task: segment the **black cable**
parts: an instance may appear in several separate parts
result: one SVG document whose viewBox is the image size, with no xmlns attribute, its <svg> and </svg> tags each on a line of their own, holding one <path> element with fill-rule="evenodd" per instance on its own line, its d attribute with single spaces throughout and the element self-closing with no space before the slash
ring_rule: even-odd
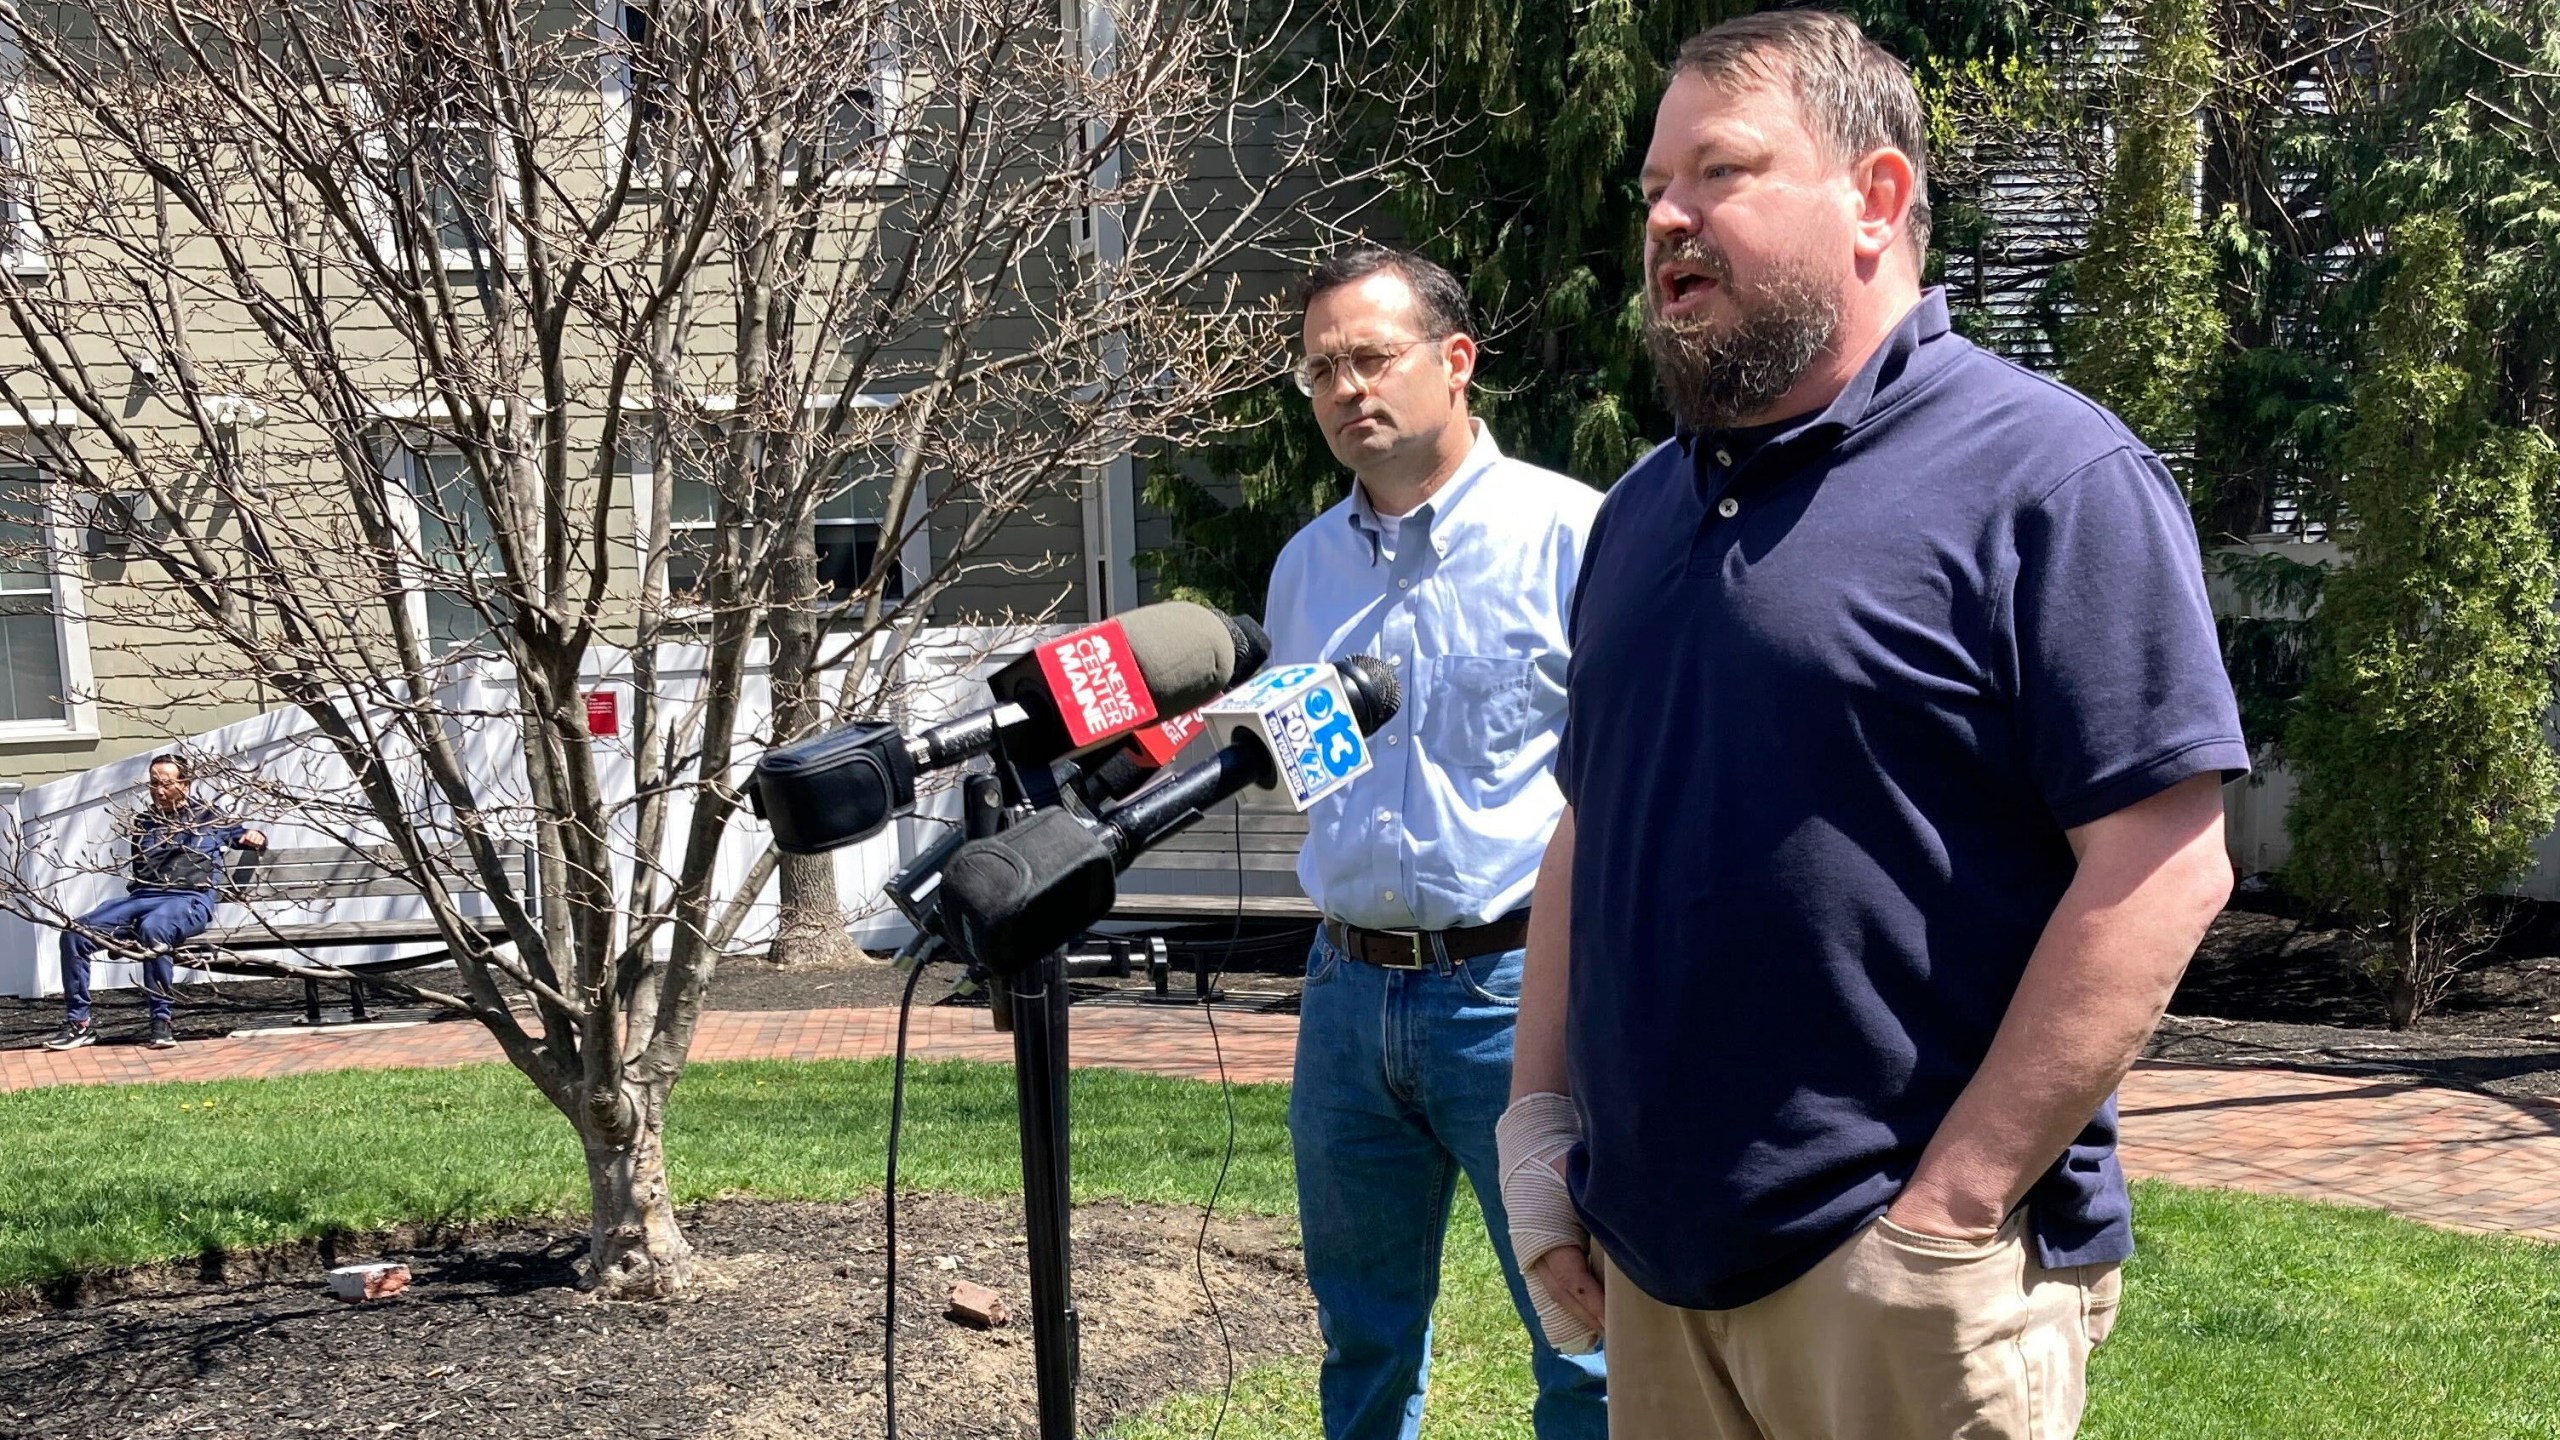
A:
<svg viewBox="0 0 2560 1440">
<path fill-rule="evenodd" d="M 1236 875 L 1236 902 L 1231 932 L 1218 965 L 1212 969 L 1202 1002 L 1216 1061 L 1227 1126 L 1225 1147 L 1195 1242 L 1195 1272 L 1222 1342 L 1225 1376 L 1220 1405 L 1209 1438 L 1217 1440 L 1232 1401 L 1236 1377 L 1234 1346 L 1205 1269 L 1205 1247 L 1209 1227 L 1235 1153 L 1238 1130 L 1231 1082 L 1224 1059 L 1222 1042 L 1217 1029 L 1214 1006 L 1218 977 L 1232 956 L 1243 926 L 1245 907 L 1244 861 L 1241 834 L 1244 821 L 1243 807 L 1236 803 L 1233 834 Z"/>
<path fill-rule="evenodd" d="M 895 1440 L 898 1434 L 895 1389 L 895 1342 L 897 1318 L 897 1171 L 903 1113 L 903 1094 L 912 1001 L 926 963 L 922 953 L 931 940 L 921 933 L 902 954 L 913 961 L 900 1002 L 893 1066 L 893 1084 L 887 1143 L 884 1201 L 884 1233 L 886 1282 L 884 1303 L 883 1382 L 884 1411 L 887 1440 Z"/>
</svg>

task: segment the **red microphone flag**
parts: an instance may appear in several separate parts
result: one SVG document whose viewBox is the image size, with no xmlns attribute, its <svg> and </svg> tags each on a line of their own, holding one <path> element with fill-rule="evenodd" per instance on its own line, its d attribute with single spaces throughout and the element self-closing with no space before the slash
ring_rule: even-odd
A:
<svg viewBox="0 0 2560 1440">
<path fill-rule="evenodd" d="M 1192 737 L 1207 727 L 1195 709 L 1138 730 L 1129 737 L 1128 744 L 1154 768 L 1160 768 L 1170 763 Z"/>
<path fill-rule="evenodd" d="M 1034 652 L 1074 747 L 1081 749 L 1157 719 L 1156 703 L 1133 659 L 1123 625 L 1114 618 L 1085 628 L 1042 645 Z"/>
</svg>

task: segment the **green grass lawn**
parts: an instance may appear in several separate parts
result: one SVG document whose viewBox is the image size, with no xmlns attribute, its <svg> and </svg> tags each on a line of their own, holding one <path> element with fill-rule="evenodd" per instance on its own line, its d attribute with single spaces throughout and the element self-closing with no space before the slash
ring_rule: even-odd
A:
<svg viewBox="0 0 2560 1440">
<path fill-rule="evenodd" d="M 587 1200 L 583 1167 L 568 1124 L 510 1067 L 484 1066 L 445 1070 L 341 1072 L 253 1081 L 39 1089 L 0 1095 L 0 1288 L 79 1270 L 116 1267 L 403 1223 L 583 1211 Z M 890 1086 L 887 1062 L 747 1062 L 692 1065 L 675 1092 L 667 1138 L 680 1203 L 745 1192 L 778 1199 L 840 1199 L 879 1190 Z M 1195 1203 L 1207 1199 L 1227 1133 L 1218 1087 L 1103 1070 L 1080 1070 L 1071 1079 L 1076 1195 Z M 944 1062 L 910 1067 L 901 1186 L 989 1196 L 1019 1192 L 1015 1103 L 1008 1069 Z M 1239 1142 L 1221 1205 L 1283 1216 L 1295 1210 L 1281 1087 L 1235 1087 Z"/>
<path fill-rule="evenodd" d="M 2138 1192 L 2140 1242 L 2121 1327 L 2095 1363 L 2089 1437 L 2299 1440 L 2560 1440 L 2560 1247 L 2441 1233 L 2377 1213 L 2148 1184 Z M 0 1096 L 0 1287 L 62 1274 L 404 1222 L 577 1211 L 583 1178 L 567 1128 L 510 1069 L 484 1067 L 430 1072 L 356 1072 L 218 1084 L 54 1088 Z M 698 1064 L 677 1090 L 668 1137 L 680 1197 L 846 1198 L 877 1189 L 885 1134 L 888 1069 L 877 1063 Z M 1206 1198 L 1227 1133 L 1217 1087 L 1100 1071 L 1077 1072 L 1073 1093 L 1077 1194 L 1192 1204 Z M 1450 1245 L 1428 1437 L 1527 1437 L 1525 1351 L 1471 1205 Z M 1017 1189 L 1011 1080 L 1001 1068 L 939 1063 L 911 1070 L 905 1176 L 914 1186 L 993 1196 Z M 1281 1088 L 1237 1087 L 1239 1143 L 1222 1206 L 1286 1215 L 1293 1207 Z M 1243 1376 L 1226 1433 L 1263 1440 L 1317 1437 L 1312 1362 L 1291 1362 Z M 1133 1440 L 1205 1436 L 1215 1395 L 1185 1397 L 1115 1432 Z"/>
<path fill-rule="evenodd" d="M 2377 1212 L 2144 1182 L 2136 1190 L 2139 1254 L 2130 1269 L 2123 1321 L 2092 1362 L 2092 1403 L 2083 1440 L 2523 1440 L 2560 1436 L 2560 1246 L 2443 1233 Z M 1438 1318 L 1442 1340 L 1425 1440 L 1527 1439 L 1528 1369 L 1494 1262 L 1478 1228 L 1456 1244 Z M 1267 1366 L 1240 1386 L 1227 1433 L 1259 1440 L 1321 1440 L 1312 1362 Z M 1127 1440 L 1194 1440 L 1206 1434 L 1218 1397 L 1191 1395 L 1113 1433 Z"/>
</svg>

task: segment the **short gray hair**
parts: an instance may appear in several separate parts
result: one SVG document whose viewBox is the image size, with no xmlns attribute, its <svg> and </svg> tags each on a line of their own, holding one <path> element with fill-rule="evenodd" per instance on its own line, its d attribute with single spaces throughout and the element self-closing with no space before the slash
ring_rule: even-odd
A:
<svg viewBox="0 0 2560 1440">
<path fill-rule="evenodd" d="M 1689 73 L 1714 83 L 1762 83 L 1783 87 L 1794 96 L 1808 128 L 1837 161 L 1845 164 L 1882 147 L 1898 150 L 1912 162 L 1915 185 L 1905 224 L 1916 256 L 1925 256 L 1932 223 L 1927 196 L 1927 119 L 1909 70 L 1846 15 L 1812 8 L 1764 11 L 1728 20 L 1687 40 L 1670 67 L 1673 78 Z"/>
</svg>

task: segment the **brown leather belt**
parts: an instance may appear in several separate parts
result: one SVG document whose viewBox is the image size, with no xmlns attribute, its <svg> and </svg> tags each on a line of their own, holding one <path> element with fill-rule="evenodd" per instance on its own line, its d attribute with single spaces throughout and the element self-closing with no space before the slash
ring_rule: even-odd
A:
<svg viewBox="0 0 2560 1440">
<path fill-rule="evenodd" d="M 1323 929 L 1331 944 L 1352 958 L 1382 968 L 1405 970 L 1429 969 L 1442 959 L 1454 962 L 1525 947 L 1530 911 L 1525 907 L 1485 924 L 1438 931 L 1380 931 L 1361 928 L 1328 918 L 1323 921 Z"/>
</svg>

